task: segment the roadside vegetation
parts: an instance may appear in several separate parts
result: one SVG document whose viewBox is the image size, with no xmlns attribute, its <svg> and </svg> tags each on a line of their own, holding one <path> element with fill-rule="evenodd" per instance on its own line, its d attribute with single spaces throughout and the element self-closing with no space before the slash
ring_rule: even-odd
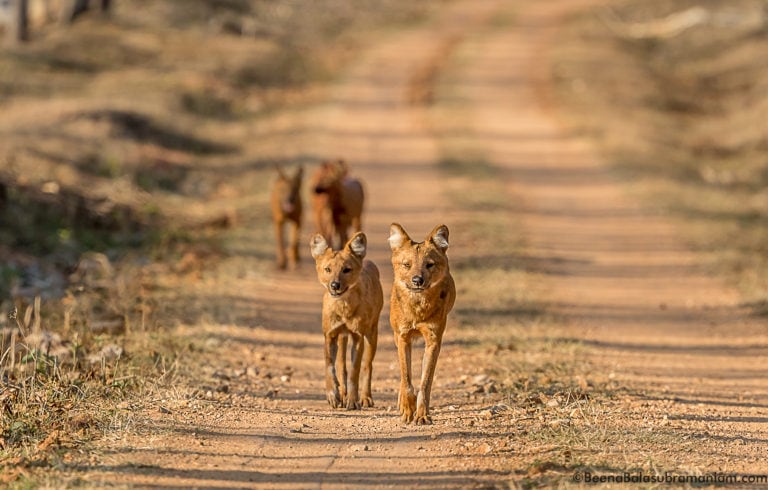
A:
<svg viewBox="0 0 768 490">
<path fill-rule="evenodd" d="M 600 143 L 607 159 L 629 184 L 631 190 L 656 209 L 677 218 L 692 248 L 709 255 L 711 272 L 726 277 L 741 290 L 745 303 L 757 314 L 768 315 L 768 227 L 765 219 L 768 214 L 768 140 L 765 114 L 768 108 L 768 66 L 761 61 L 768 46 L 768 12 L 765 1 L 753 0 L 693 2 L 649 1 L 624 1 L 615 6 L 596 9 L 572 20 L 557 44 L 559 50 L 554 73 L 561 102 L 572 109 L 569 120 L 573 128 Z"/>
<path fill-rule="evenodd" d="M 0 323 L 0 485 L 37 486 L 47 472 L 65 468 L 75 454 L 112 428 L 130 425 L 132 406 L 140 399 L 154 399 L 160 389 L 183 382 L 190 374 L 183 368 L 211 349 L 202 341 L 188 339 L 177 332 L 177 325 L 222 313 L 178 292 L 180 285 L 196 282 L 238 243 L 239 226 L 268 229 L 267 191 L 275 163 L 298 164 L 308 156 L 277 160 L 269 142 L 252 140 L 250 134 L 263 120 L 314 103 L 324 87 L 365 42 L 369 31 L 421 20 L 427 8 L 399 0 L 360 3 L 338 0 L 280 2 L 195 0 L 182 2 L 118 0 L 108 20 L 95 13 L 82 16 L 72 26 L 36 25 L 29 42 L 0 52 Z M 271 248 L 254 251 L 265 268 L 272 262 Z"/>
</svg>

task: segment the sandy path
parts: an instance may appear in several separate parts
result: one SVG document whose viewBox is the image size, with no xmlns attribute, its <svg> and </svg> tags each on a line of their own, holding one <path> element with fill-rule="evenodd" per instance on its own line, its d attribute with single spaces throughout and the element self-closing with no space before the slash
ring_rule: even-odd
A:
<svg viewBox="0 0 768 490">
<path fill-rule="evenodd" d="M 624 188 L 596 156 L 589 143 L 564 131 L 548 96 L 547 50 L 556 33 L 557 18 L 586 2 L 541 2 L 516 10 L 518 29 L 497 30 L 495 34 L 466 43 L 464 56 L 472 60 L 463 73 L 467 81 L 464 95 L 473 109 L 471 130 L 494 163 L 504 169 L 510 192 L 524 200 L 522 220 L 528 243 L 532 271 L 545 277 L 547 310 L 561 317 L 564 329 L 559 335 L 580 339 L 589 347 L 590 360 L 603 369 L 594 376 L 608 376 L 620 385 L 646 399 L 669 402 L 665 407 L 650 408 L 649 416 L 704 423 L 679 426 L 685 435 L 705 433 L 717 440 L 736 443 L 723 445 L 720 450 L 730 454 L 708 455 L 711 466 L 724 471 L 766 472 L 765 450 L 743 443 L 743 439 L 758 442 L 767 439 L 768 386 L 766 382 L 768 331 L 764 322 L 753 318 L 740 305 L 738 294 L 707 274 L 702 259 L 686 249 L 669 220 L 649 213 L 627 198 Z M 716 442 L 703 440 L 707 453 Z"/>
<path fill-rule="evenodd" d="M 261 378 L 268 371 L 270 381 L 240 392 L 245 402 L 222 406 L 166 400 L 160 402 L 173 409 L 173 418 L 151 412 L 152 423 L 143 439 L 117 435 L 111 452 L 86 479 L 99 484 L 128 484 L 141 486 L 234 488 L 261 484 L 273 488 L 308 488 L 411 487 L 467 488 L 486 480 L 503 478 L 503 460 L 489 458 L 471 459 L 472 453 L 491 450 L 482 433 L 471 430 L 471 420 L 483 407 L 477 404 L 456 409 L 467 398 L 456 382 L 461 373 L 446 370 L 433 395 L 434 414 L 444 414 L 432 427 L 403 426 L 395 408 L 398 378 L 386 304 L 381 318 L 379 347 L 374 368 L 374 409 L 358 412 L 332 411 L 327 407 L 322 386 L 322 335 L 320 329 L 321 286 L 317 283 L 307 247 L 302 247 L 304 265 L 298 272 L 247 273 L 247 260 L 227 264 L 197 287 L 202 302 L 212 290 L 232 308 L 233 324 L 209 325 L 208 334 L 231 346 L 245 362 L 259 364 Z M 366 184 L 368 204 L 364 225 L 369 238 L 369 257 L 380 266 L 386 299 L 392 282 L 387 240 L 390 222 L 399 221 L 415 238 L 424 236 L 439 222 L 450 221 L 442 201 L 436 144 L 424 125 L 420 110 L 408 102 L 410 85 L 423 65 L 430 64 L 445 42 L 457 32 L 478 28 L 497 2 L 484 2 L 480 7 L 468 1 L 445 10 L 430 28 L 403 32 L 375 46 L 345 75 L 324 106 L 309 112 L 299 126 L 310 136 L 296 140 L 295 152 L 345 158 Z M 459 346 L 445 345 L 442 365 L 464 365 Z M 247 243 L 264 237 L 246 236 L 243 240 L 243 255 L 247 256 Z M 498 447 L 506 442 L 506 433 L 495 433 Z M 257 388 L 263 390 L 255 404 L 249 401 Z"/>
<path fill-rule="evenodd" d="M 696 259 L 676 240 L 673 228 L 660 217 L 645 214 L 628 199 L 586 143 L 564 133 L 545 97 L 546 50 L 559 18 L 579 4 L 564 1 L 520 2 L 514 9 L 514 28 L 488 29 L 491 16 L 510 7 L 503 1 L 460 2 L 445 9 L 432 25 L 404 32 L 377 44 L 344 77 L 325 106 L 308 114 L 304 125 L 313 135 L 309 153 L 345 157 L 368 185 L 369 205 L 365 225 L 370 244 L 370 256 L 382 269 L 385 292 L 391 284 L 386 241 L 390 222 L 399 221 L 416 237 L 427 233 L 437 222 L 450 222 L 450 209 L 441 195 L 438 146 L 419 108 L 408 103 L 409 85 L 451 39 L 466 39 L 459 47 L 471 60 L 458 76 L 471 109 L 466 118 L 467 128 L 494 164 L 502 169 L 509 193 L 523 199 L 523 233 L 527 235 L 533 272 L 542 274 L 548 306 L 564 320 L 555 334 L 585 339 L 594 362 L 629 389 L 710 406 L 714 411 L 711 421 L 725 430 L 735 424 L 757 442 L 766 440 L 766 383 L 759 377 L 766 372 L 765 327 L 747 320 L 737 308 L 738 297 L 701 272 Z M 469 401 L 458 378 L 481 372 L 463 346 L 448 342 L 442 354 L 434 398 L 435 426 L 428 427 L 402 426 L 395 413 L 397 374 L 385 306 L 374 374 L 375 408 L 361 412 L 329 411 L 323 396 L 319 302 L 321 290 L 309 261 L 295 273 L 249 274 L 246 250 L 244 257 L 207 278 L 200 291 L 212 290 L 238 308 L 231 321 L 204 327 L 246 365 L 255 362 L 260 370 L 261 381 L 242 387 L 233 382 L 234 395 L 224 404 L 161 400 L 172 414 L 153 413 L 142 437 L 116 435 L 104 460 L 84 469 L 88 482 L 162 488 L 238 488 L 256 486 L 275 488 L 321 488 L 398 487 L 461 488 L 497 484 L 514 478 L 507 445 L 516 443 L 506 426 L 477 426 L 474 421 L 488 402 Z M 471 256 L 471 251 L 451 250 L 454 256 Z"/>
<path fill-rule="evenodd" d="M 653 350 L 654 345 L 683 348 L 703 344 L 727 347 L 745 343 L 765 344 L 766 325 L 746 319 L 746 311 L 740 309 L 738 294 L 707 274 L 701 259 L 686 249 L 668 219 L 646 212 L 626 196 L 625 190 L 582 138 L 565 133 L 545 95 L 550 81 L 540 60 L 545 59 L 558 18 L 588 2 L 550 2 L 519 10 L 518 29 L 504 31 L 465 46 L 474 62 L 464 70 L 468 81 L 475 80 L 465 94 L 473 111 L 471 128 L 496 165 L 503 167 L 512 193 L 524 198 L 524 222 L 534 266 L 552 275 L 550 306 L 583 331 L 587 339 L 625 345 L 629 349 Z M 510 80 L 515 82 L 515 90 L 508 90 Z M 754 366 L 764 369 L 765 363 Z"/>
</svg>

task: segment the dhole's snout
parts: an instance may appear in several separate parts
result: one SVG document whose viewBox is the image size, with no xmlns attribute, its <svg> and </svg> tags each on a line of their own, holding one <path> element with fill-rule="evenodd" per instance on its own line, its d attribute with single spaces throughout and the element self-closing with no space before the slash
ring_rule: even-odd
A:
<svg viewBox="0 0 768 490">
<path fill-rule="evenodd" d="M 425 282 L 424 278 L 420 275 L 416 275 L 411 278 L 412 288 L 413 289 L 419 290 L 424 288 Z"/>
<path fill-rule="evenodd" d="M 345 291 L 342 291 L 342 286 L 340 282 L 338 281 L 331 281 L 328 285 L 328 289 L 330 294 L 335 297 L 340 295 Z"/>
</svg>

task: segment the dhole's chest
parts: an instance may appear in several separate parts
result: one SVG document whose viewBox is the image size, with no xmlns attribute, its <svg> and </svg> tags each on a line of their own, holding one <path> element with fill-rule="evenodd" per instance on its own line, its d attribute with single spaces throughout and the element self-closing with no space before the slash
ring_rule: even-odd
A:
<svg viewBox="0 0 768 490">
<path fill-rule="evenodd" d="M 359 300 L 351 300 L 326 298 L 324 308 L 324 315 L 326 315 L 332 328 L 346 327 L 349 331 L 357 331 L 362 317 L 362 309 Z"/>
<path fill-rule="evenodd" d="M 403 322 L 414 325 L 421 322 L 441 321 L 447 313 L 453 301 L 453 298 L 447 284 L 444 284 L 421 293 L 416 293 L 409 291 L 405 288 L 399 287 L 394 288 L 393 304 L 397 306 L 395 315 Z"/>
</svg>

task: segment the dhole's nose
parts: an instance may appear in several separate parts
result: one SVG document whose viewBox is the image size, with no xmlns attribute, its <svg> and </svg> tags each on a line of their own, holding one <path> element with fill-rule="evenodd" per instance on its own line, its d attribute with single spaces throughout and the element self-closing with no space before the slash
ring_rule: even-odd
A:
<svg viewBox="0 0 768 490">
<path fill-rule="evenodd" d="M 330 283 L 330 286 L 331 290 L 336 291 L 337 291 L 341 288 L 341 284 L 337 281 L 334 281 Z"/>
<path fill-rule="evenodd" d="M 415 286 L 419 287 L 423 286 L 424 282 L 424 279 L 420 276 L 416 275 L 418 276 L 413 276 L 411 281 Z"/>
</svg>

